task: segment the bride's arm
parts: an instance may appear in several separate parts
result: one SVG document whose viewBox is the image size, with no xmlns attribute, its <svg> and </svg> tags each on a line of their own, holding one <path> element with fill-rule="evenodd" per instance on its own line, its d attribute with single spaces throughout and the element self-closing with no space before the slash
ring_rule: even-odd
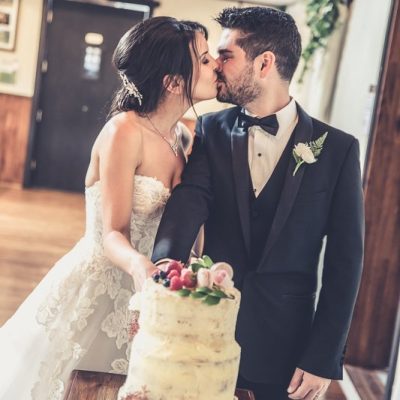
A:
<svg viewBox="0 0 400 400">
<path fill-rule="evenodd" d="M 102 205 L 103 239 L 105 254 L 114 264 L 132 276 L 135 282 L 135 289 L 139 291 L 144 280 L 154 271 L 155 267 L 148 259 L 133 248 L 130 241 L 130 225 L 133 202 L 134 176 L 136 168 L 140 165 L 142 152 L 142 144 L 141 133 L 122 121 L 109 121 L 105 128 L 99 152 L 100 170 L 100 178 Z"/>
</svg>

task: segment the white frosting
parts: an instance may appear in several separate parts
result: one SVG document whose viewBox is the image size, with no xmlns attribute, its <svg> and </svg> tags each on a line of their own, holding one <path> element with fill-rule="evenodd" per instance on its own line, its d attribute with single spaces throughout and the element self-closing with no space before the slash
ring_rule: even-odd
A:
<svg viewBox="0 0 400 400">
<path fill-rule="evenodd" d="M 119 400 L 131 394 L 139 391 L 144 387 L 148 390 L 146 400 L 233 400 L 240 358 L 240 348 L 234 339 L 236 321 L 240 300 L 240 292 L 231 288 L 236 299 L 221 299 L 220 304 L 210 306 L 202 303 L 202 300 L 187 297 L 183 298 L 176 293 L 149 279 L 145 283 L 143 290 L 139 295 L 140 301 L 136 298 L 134 302 L 135 308 L 140 307 L 139 330 L 132 343 L 128 377 L 119 394 Z"/>
</svg>

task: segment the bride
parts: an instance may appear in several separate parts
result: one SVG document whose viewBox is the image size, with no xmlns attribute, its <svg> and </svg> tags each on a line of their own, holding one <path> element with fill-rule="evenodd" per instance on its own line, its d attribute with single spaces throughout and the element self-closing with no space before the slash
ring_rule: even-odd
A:
<svg viewBox="0 0 400 400">
<path fill-rule="evenodd" d="M 156 269 L 149 259 L 157 229 L 166 202 L 172 189 L 179 182 L 192 136 L 179 120 L 189 107 L 202 100 L 213 98 L 216 94 L 216 62 L 208 53 L 206 29 L 199 24 L 167 17 L 156 17 L 136 25 L 123 36 L 114 53 L 113 62 L 121 77 L 122 84 L 113 101 L 109 119 L 95 141 L 86 177 L 86 230 L 84 236 L 69 253 L 60 259 L 0 331 L 0 400 L 62 400 L 71 370 L 82 369 L 126 374 L 129 353 L 128 338 L 129 313 L 126 306 L 135 290 L 140 290 L 142 283 Z"/>
</svg>

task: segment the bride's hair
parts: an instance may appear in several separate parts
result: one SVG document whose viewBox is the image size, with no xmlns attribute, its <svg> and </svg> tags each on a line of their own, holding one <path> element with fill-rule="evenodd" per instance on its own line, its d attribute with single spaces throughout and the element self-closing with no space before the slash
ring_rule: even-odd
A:
<svg viewBox="0 0 400 400">
<path fill-rule="evenodd" d="M 171 17 L 155 17 L 137 24 L 127 32 L 120 40 L 113 54 L 113 63 L 121 77 L 121 86 L 114 96 L 109 113 L 110 117 L 120 112 L 132 110 L 144 115 L 155 110 L 163 99 L 166 91 L 163 77 L 168 76 L 172 79 L 177 76 L 184 81 L 184 95 L 193 106 L 192 93 L 193 71 L 195 67 L 192 60 L 191 49 L 197 54 L 195 32 L 201 32 L 207 40 L 208 36 L 207 29 L 201 24 L 191 21 L 179 21 Z"/>
</svg>

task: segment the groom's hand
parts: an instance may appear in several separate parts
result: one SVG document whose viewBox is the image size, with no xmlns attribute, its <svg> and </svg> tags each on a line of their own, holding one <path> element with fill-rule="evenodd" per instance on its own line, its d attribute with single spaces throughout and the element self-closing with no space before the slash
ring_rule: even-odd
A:
<svg viewBox="0 0 400 400">
<path fill-rule="evenodd" d="M 312 400 L 316 399 L 321 398 L 326 391 L 331 381 L 330 379 L 322 378 L 302 370 L 297 367 L 287 390 L 289 394 L 289 399 L 297 399 Z"/>
</svg>

